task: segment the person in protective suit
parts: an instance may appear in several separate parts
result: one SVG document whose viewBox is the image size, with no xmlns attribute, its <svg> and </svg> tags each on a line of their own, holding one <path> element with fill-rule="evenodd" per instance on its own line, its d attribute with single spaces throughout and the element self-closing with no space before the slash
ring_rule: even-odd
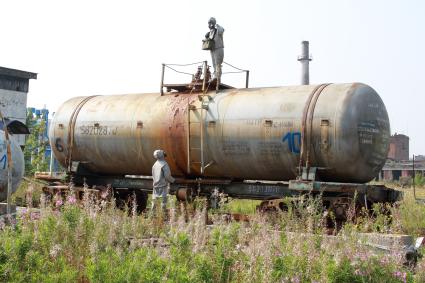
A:
<svg viewBox="0 0 425 283">
<path fill-rule="evenodd" d="M 155 150 L 153 154 L 154 158 L 157 159 L 152 168 L 153 185 L 152 204 L 152 210 L 154 213 L 157 198 L 162 198 L 162 204 L 161 206 L 164 211 L 166 208 L 169 183 L 172 183 L 176 180 L 171 176 L 171 172 L 168 164 L 165 159 L 166 153 L 162 150 Z"/>
<path fill-rule="evenodd" d="M 214 71 L 214 78 L 217 78 L 218 84 L 221 80 L 222 70 L 222 65 L 224 57 L 224 47 L 223 38 L 224 28 L 217 24 L 215 18 L 211 17 L 208 22 L 208 24 L 210 31 L 206 33 L 205 38 L 209 38 L 214 40 L 214 48 L 210 50 L 211 54 Z"/>
</svg>

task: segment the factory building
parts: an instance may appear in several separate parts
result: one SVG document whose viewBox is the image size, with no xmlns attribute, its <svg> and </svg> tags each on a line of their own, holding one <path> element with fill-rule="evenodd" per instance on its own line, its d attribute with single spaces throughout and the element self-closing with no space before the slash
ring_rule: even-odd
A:
<svg viewBox="0 0 425 283">
<path fill-rule="evenodd" d="M 2 67 L 0 67 L 0 111 L 5 119 L 8 129 L 14 129 L 11 131 L 14 135 L 15 139 L 20 146 L 24 148 L 25 142 L 25 134 L 28 134 L 28 130 L 25 125 L 27 112 L 27 95 L 29 88 L 29 79 L 37 79 L 37 74 L 29 72 L 13 69 Z M 0 127 L 3 127 L 2 122 Z"/>
<path fill-rule="evenodd" d="M 409 160 L 409 137 L 405 135 L 396 133 L 390 137 L 390 145 L 388 155 L 388 159 L 395 161 L 402 161 Z"/>
<path fill-rule="evenodd" d="M 390 137 L 390 143 L 389 150 L 386 163 L 380 173 L 379 178 L 380 180 L 389 181 L 400 181 L 408 179 L 414 177 L 415 174 L 425 174 L 425 162 L 424 158 L 420 158 L 423 156 L 416 156 L 414 161 L 412 157 L 410 159 L 409 150 L 409 137 L 405 135 L 396 133 Z"/>
<path fill-rule="evenodd" d="M 425 160 L 415 160 L 414 163 L 412 158 L 411 160 L 406 160 L 397 162 L 390 160 L 387 161 L 381 172 L 381 178 L 386 181 L 400 181 L 404 178 L 411 178 L 415 176 L 413 175 L 420 174 L 425 175 Z"/>
</svg>

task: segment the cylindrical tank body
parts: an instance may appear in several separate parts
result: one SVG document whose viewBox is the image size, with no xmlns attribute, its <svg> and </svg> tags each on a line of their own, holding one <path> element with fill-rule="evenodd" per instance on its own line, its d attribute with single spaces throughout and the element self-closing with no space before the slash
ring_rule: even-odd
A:
<svg viewBox="0 0 425 283">
<path fill-rule="evenodd" d="M 55 157 L 65 167 L 72 147 L 72 161 L 80 161 L 92 172 L 105 175 L 122 175 L 127 174 L 150 175 L 154 159 L 152 154 L 155 149 L 164 149 L 168 155 L 167 160 L 174 176 L 201 176 L 201 161 L 205 167 L 202 177 L 262 180 L 290 180 L 296 177 L 303 142 L 303 163 L 308 160 L 308 165 L 319 168 L 321 181 L 366 182 L 377 176 L 385 162 L 388 149 L 390 130 L 389 121 L 385 106 L 377 93 L 366 84 L 355 83 L 349 84 L 312 85 L 245 89 L 233 89 L 210 93 L 201 102 L 197 94 L 172 93 L 163 95 L 157 94 L 139 94 L 86 97 L 76 97 L 65 102 L 57 111 L 51 124 L 49 138 Z"/>
<path fill-rule="evenodd" d="M 20 147 L 13 137 L 14 136 L 9 135 L 10 143 L 11 147 L 12 167 L 12 193 L 16 191 L 21 181 L 24 174 L 24 158 L 23 153 Z M 5 132 L 2 130 L 0 130 L 0 201 L 5 201 L 7 198 L 8 175 L 7 143 L 5 137 Z"/>
</svg>

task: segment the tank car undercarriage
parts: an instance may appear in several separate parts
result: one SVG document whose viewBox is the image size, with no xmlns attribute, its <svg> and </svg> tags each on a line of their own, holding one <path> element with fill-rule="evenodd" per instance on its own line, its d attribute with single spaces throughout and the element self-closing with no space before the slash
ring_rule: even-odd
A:
<svg viewBox="0 0 425 283">
<path fill-rule="evenodd" d="M 170 185 L 170 194 L 175 195 L 177 200 L 181 202 L 190 202 L 199 196 L 208 199 L 209 208 L 218 208 L 221 198 L 263 200 L 258 207 L 258 211 L 276 211 L 285 209 L 285 198 L 292 198 L 296 200 L 301 196 L 321 197 L 324 209 L 332 211 L 336 219 L 345 220 L 347 208 L 354 203 L 356 207 L 370 209 L 376 203 L 386 203 L 395 204 L 402 196 L 402 192 L 387 187 L 383 185 L 378 185 L 351 183 L 326 182 L 314 180 L 314 174 L 309 175 L 309 180 L 304 173 L 300 178 L 288 181 L 235 180 L 225 179 L 189 179 L 177 178 L 175 183 Z M 123 204 L 135 196 L 139 212 L 145 211 L 147 207 L 148 194 L 152 192 L 152 178 L 148 176 L 102 176 L 88 173 L 79 163 L 75 162 L 72 173 L 68 175 L 70 177 L 69 182 L 65 183 L 45 175 L 40 175 L 36 178 L 51 182 L 44 189 L 44 193 L 50 197 L 58 193 L 65 194 L 71 191 L 75 192 L 78 198 L 82 199 L 84 193 L 94 194 L 99 198 L 106 190 L 111 189 L 118 205 Z"/>
</svg>

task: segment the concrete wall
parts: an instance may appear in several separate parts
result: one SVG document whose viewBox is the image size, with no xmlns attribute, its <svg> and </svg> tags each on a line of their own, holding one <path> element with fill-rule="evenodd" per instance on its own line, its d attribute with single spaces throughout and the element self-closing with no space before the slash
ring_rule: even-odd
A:
<svg viewBox="0 0 425 283">
<path fill-rule="evenodd" d="M 27 92 L 16 91 L 10 90 L 0 89 L 0 110 L 5 118 L 8 118 L 12 120 L 17 120 L 25 124 L 26 124 L 27 98 Z M 15 139 L 21 147 L 25 144 L 25 135 L 14 135 Z"/>
</svg>

